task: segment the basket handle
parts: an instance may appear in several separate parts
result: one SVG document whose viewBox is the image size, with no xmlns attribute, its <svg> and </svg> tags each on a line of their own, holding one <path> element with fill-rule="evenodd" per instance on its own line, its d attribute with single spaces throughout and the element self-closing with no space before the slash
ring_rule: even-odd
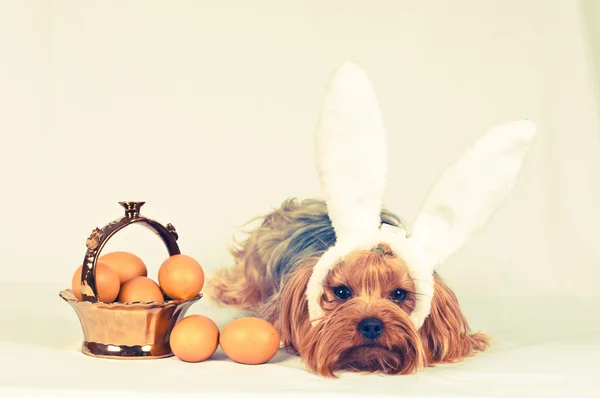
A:
<svg viewBox="0 0 600 398">
<path fill-rule="evenodd" d="M 181 254 L 180 249 L 177 243 L 178 235 L 172 224 L 167 224 L 166 227 L 154 220 L 144 217 L 140 215 L 140 209 L 146 202 L 129 202 L 118 202 L 125 210 L 125 215 L 109 223 L 102 228 L 95 228 L 87 239 L 86 244 L 87 249 L 83 263 L 81 281 L 81 289 L 82 301 L 93 302 L 98 302 L 97 291 L 95 280 L 97 259 L 100 253 L 107 242 L 112 236 L 122 229 L 133 224 L 140 224 L 156 233 L 163 241 L 166 246 L 170 256 Z"/>
</svg>

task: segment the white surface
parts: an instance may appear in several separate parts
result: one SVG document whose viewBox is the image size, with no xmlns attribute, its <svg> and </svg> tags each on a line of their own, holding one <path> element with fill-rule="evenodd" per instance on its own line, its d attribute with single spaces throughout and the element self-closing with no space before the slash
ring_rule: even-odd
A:
<svg viewBox="0 0 600 398">
<path fill-rule="evenodd" d="M 600 393 L 600 320 L 598 316 L 599 299 L 576 299 L 570 302 L 554 299 L 538 299 L 524 307 L 522 300 L 468 300 L 463 306 L 476 329 L 483 328 L 496 341 L 490 351 L 459 364 L 429 368 L 415 376 L 382 376 L 343 374 L 339 380 L 324 379 L 307 372 L 297 358 L 281 352 L 267 365 L 247 366 L 231 362 L 219 350 L 211 360 L 195 364 L 185 363 L 174 358 L 142 361 L 124 361 L 90 358 L 80 352 L 81 330 L 74 311 L 58 297 L 57 286 L 39 285 L 34 292 L 44 300 L 44 305 L 34 304 L 34 300 L 23 298 L 12 307 L 3 307 L 0 311 L 2 326 L 0 332 L 0 397 L 20 396 L 31 389 L 37 389 L 34 396 L 41 397 L 60 392 L 61 396 L 74 396 L 84 391 L 87 397 L 91 393 L 130 397 L 141 393 L 167 397 L 188 396 L 258 396 L 295 394 L 303 396 L 323 395 L 328 396 L 453 397 L 598 397 Z M 212 308 L 210 301 L 202 300 L 190 308 L 189 314 L 200 313 L 211 317 L 221 327 L 241 312 Z M 28 285 L 1 285 L 2 291 L 13 297 L 20 297 Z M 586 315 L 575 315 L 568 310 L 572 305 L 581 305 Z"/>
<path fill-rule="evenodd" d="M 101 367 L 112 373 L 92 386 L 129 392 L 145 387 L 164 397 L 176 392 L 253 395 L 260 391 L 309 393 L 406 396 L 593 396 L 598 394 L 598 316 L 600 268 L 598 229 L 600 222 L 600 101 L 600 8 L 598 0 L 549 0 L 359 1 L 246 0 L 165 2 L 155 1 L 0 0 L 0 232 L 0 301 L 0 333 L 0 397 L 20 395 L 6 388 L 41 387 L 34 395 L 80 396 L 84 376 L 91 379 Z M 347 59 L 361 64 L 372 78 L 387 123 L 391 153 L 385 204 L 411 222 L 435 177 L 488 127 L 502 121 L 528 117 L 538 125 L 538 134 L 513 195 L 483 232 L 439 270 L 467 307 L 470 320 L 499 340 L 493 351 L 462 364 L 431 369 L 416 377 L 391 378 L 350 376 L 327 382 L 304 372 L 295 358 L 253 369 L 217 360 L 191 367 L 173 360 L 138 363 L 107 362 L 83 357 L 78 351 L 81 333 L 74 313 L 58 296 L 83 258 L 88 232 L 120 215 L 119 200 L 145 200 L 144 214 L 178 227 L 182 250 L 198 259 L 208 272 L 230 261 L 226 248 L 238 226 L 290 196 L 313 196 L 321 193 L 314 160 L 313 134 L 326 82 L 334 68 Z M 154 278 L 166 252 L 153 235 L 134 229 L 120 233 L 106 248 L 131 250 L 145 259 Z M 226 312 L 210 312 L 216 317 L 227 317 Z"/>
</svg>

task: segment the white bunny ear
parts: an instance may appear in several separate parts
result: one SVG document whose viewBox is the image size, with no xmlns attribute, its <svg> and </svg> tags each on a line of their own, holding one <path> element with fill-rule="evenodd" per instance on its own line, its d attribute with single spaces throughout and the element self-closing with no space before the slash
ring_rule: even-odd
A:
<svg viewBox="0 0 600 398">
<path fill-rule="evenodd" d="M 346 63 L 337 70 L 331 82 L 321 113 L 316 136 L 316 147 L 317 167 L 322 187 L 325 193 L 329 216 L 335 230 L 337 241 L 353 242 L 377 232 L 381 221 L 380 214 L 386 179 L 387 158 L 386 151 L 386 135 L 383 120 L 374 90 L 365 72 L 355 64 Z"/>
<path fill-rule="evenodd" d="M 455 163 L 446 169 L 422 206 L 414 224 L 410 239 L 420 246 L 427 259 L 427 266 L 432 270 L 464 245 L 471 235 L 485 225 L 512 190 L 517 178 L 529 146 L 536 132 L 535 124 L 527 120 L 523 120 L 495 126 Z"/>
</svg>

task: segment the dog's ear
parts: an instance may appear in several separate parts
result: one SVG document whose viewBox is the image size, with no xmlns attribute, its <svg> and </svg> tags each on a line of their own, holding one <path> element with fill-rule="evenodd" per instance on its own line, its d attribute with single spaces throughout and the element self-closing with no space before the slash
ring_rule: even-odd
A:
<svg viewBox="0 0 600 398">
<path fill-rule="evenodd" d="M 305 296 L 306 287 L 311 275 L 313 267 L 317 260 L 309 258 L 293 272 L 286 276 L 286 280 L 282 281 L 282 288 L 280 292 L 267 303 L 267 307 L 272 306 L 274 307 L 273 315 L 268 320 L 274 323 L 280 332 L 280 337 L 282 342 L 287 349 L 299 353 L 304 347 L 294 347 L 292 342 L 302 342 L 307 335 L 310 329 L 308 306 Z"/>
<path fill-rule="evenodd" d="M 419 332 L 424 351 L 426 365 L 430 366 L 439 363 L 452 363 L 472 355 L 478 351 L 484 351 L 488 346 L 488 338 L 482 333 L 471 333 L 469 326 L 454 293 L 436 274 L 434 278 L 434 292 L 430 312 Z"/>
<path fill-rule="evenodd" d="M 531 121 L 523 120 L 494 126 L 468 151 L 454 164 L 446 168 L 421 207 L 412 229 L 410 239 L 421 247 L 428 267 L 433 270 L 466 243 L 472 234 L 485 225 L 509 194 L 514 186 L 529 146 L 535 135 L 536 127 Z"/>
<path fill-rule="evenodd" d="M 335 73 L 331 82 L 320 114 L 315 141 L 317 169 L 328 207 L 328 213 L 336 233 L 336 240 L 351 244 L 378 230 L 381 222 L 381 210 L 387 170 L 386 134 L 383 120 L 373 87 L 366 73 L 358 66 L 352 63 L 345 63 Z"/>
</svg>

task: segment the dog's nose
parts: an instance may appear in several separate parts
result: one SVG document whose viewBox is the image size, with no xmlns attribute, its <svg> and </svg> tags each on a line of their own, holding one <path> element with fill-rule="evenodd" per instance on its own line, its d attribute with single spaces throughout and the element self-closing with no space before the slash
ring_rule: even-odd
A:
<svg viewBox="0 0 600 398">
<path fill-rule="evenodd" d="M 367 318 L 358 323 L 358 329 L 364 337 L 368 339 L 373 340 L 379 337 L 383 330 L 384 326 L 382 321 L 376 318 Z"/>
</svg>

